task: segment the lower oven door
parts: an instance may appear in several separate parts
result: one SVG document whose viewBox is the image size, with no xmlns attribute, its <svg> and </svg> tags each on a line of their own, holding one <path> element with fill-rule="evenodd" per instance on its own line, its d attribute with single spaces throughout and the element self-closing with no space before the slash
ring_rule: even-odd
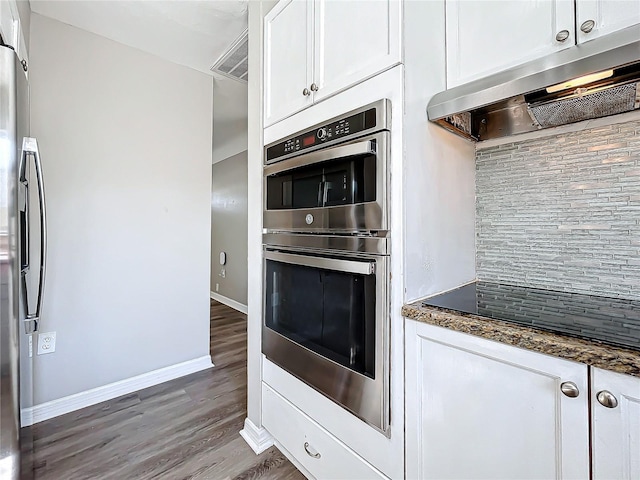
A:
<svg viewBox="0 0 640 480">
<path fill-rule="evenodd" d="M 327 252 L 319 253 L 273 250 L 266 247 L 265 252 L 265 298 L 262 349 L 267 358 L 345 408 L 375 428 L 388 435 L 390 418 L 389 406 L 388 327 L 388 257 L 381 255 L 364 255 L 350 256 Z"/>
</svg>

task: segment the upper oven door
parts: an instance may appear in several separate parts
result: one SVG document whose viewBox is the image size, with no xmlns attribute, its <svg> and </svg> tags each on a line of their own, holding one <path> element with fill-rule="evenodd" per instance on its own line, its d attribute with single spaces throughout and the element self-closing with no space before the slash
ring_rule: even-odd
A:
<svg viewBox="0 0 640 480">
<path fill-rule="evenodd" d="M 350 142 L 305 154 L 266 166 L 264 170 L 264 227 L 269 231 L 352 233 L 366 231 L 388 231 L 387 192 L 387 178 L 389 150 L 389 131 L 383 131 Z"/>
</svg>

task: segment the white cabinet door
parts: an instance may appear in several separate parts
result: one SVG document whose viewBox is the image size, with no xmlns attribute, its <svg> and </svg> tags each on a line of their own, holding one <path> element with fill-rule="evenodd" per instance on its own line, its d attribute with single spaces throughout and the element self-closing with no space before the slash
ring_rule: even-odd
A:
<svg viewBox="0 0 640 480">
<path fill-rule="evenodd" d="M 485 1 L 471 0 L 446 0 L 447 81 L 448 88 L 468 82 L 575 45 L 574 22 L 574 0 L 525 0 L 511 1 L 489 0 Z M 567 37 L 563 42 L 555 39 L 561 31 L 566 31 Z"/>
<path fill-rule="evenodd" d="M 622 480 L 640 479 L 640 378 L 592 368 L 592 414 L 593 480 L 617 479 Z M 601 399 L 606 405 L 607 399 L 615 398 L 614 404 L 608 403 L 609 407 L 604 406 L 598 399 L 598 395 L 602 392 Z"/>
<path fill-rule="evenodd" d="M 589 478 L 589 451 L 587 366 L 445 329 L 406 320 L 406 455 L 407 479 L 585 479 Z M 572 399 L 561 392 L 562 382 L 574 382 L 580 394 Z"/>
<path fill-rule="evenodd" d="M 576 0 L 576 29 L 578 37 L 578 43 L 582 43 L 627 27 L 636 24 L 640 23 L 640 0 Z"/>
<path fill-rule="evenodd" d="M 314 99 L 321 99 L 366 79 L 388 68 L 401 62 L 401 2 L 397 0 L 383 0 L 368 2 L 349 0 L 342 1 L 328 0 L 315 0 L 315 58 L 313 79 L 318 88 Z"/>
<path fill-rule="evenodd" d="M 265 18 L 264 41 L 264 103 L 265 127 L 313 103 L 311 92 L 307 95 L 303 94 L 303 89 L 309 89 L 311 82 L 313 62 L 312 54 L 313 50 L 313 3 L 305 0 L 280 1 Z"/>
</svg>

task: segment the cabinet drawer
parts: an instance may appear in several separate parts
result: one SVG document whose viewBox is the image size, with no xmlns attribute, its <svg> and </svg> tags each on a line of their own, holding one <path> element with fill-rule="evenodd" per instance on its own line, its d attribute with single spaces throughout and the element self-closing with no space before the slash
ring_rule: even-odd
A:
<svg viewBox="0 0 640 480">
<path fill-rule="evenodd" d="M 386 478 L 346 446 L 278 394 L 263 383 L 263 425 L 286 450 L 306 469 L 315 477 L 322 480 L 339 479 L 382 479 Z"/>
</svg>

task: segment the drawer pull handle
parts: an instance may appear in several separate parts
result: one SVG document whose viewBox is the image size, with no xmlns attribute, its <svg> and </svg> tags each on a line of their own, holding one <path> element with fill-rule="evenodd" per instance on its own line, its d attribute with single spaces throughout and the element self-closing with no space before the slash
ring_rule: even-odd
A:
<svg viewBox="0 0 640 480">
<path fill-rule="evenodd" d="M 310 444 L 307 442 L 304 443 L 304 448 L 307 454 L 311 457 L 317 459 L 321 458 L 321 454 L 318 452 L 312 453 L 309 449 Z"/>
</svg>

